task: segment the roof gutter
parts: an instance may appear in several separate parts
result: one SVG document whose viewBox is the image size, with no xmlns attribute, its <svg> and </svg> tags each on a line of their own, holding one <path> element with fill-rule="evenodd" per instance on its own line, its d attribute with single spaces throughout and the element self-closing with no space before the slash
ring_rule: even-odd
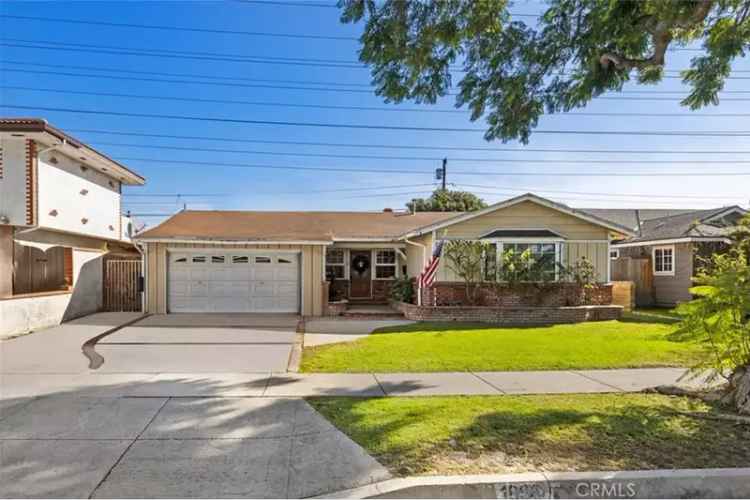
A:
<svg viewBox="0 0 750 500">
<path fill-rule="evenodd" d="M 686 237 L 680 238 L 647 240 L 635 242 L 629 242 L 616 244 L 612 244 L 610 248 L 614 249 L 634 247 L 673 244 L 679 243 L 700 242 L 716 242 L 731 243 L 731 239 L 724 237 Z"/>
<path fill-rule="evenodd" d="M 140 238 L 136 236 L 131 239 L 135 242 L 152 243 L 180 243 L 193 244 L 197 243 L 206 244 L 235 245 L 241 244 L 244 245 L 267 245 L 271 244 L 280 245 L 322 245 L 329 246 L 334 243 L 331 241 L 305 240 L 290 241 L 254 240 L 223 240 L 201 239 L 186 239 L 164 238 Z"/>
</svg>

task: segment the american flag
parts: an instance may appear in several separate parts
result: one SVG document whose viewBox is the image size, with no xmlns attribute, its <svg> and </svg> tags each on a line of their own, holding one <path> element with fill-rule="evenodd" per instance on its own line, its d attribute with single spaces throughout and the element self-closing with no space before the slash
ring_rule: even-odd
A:
<svg viewBox="0 0 750 500">
<path fill-rule="evenodd" d="M 431 258 L 420 275 L 419 282 L 420 287 L 425 288 L 430 287 L 434 282 L 442 251 L 445 242 L 441 240 L 435 244 Z"/>
</svg>

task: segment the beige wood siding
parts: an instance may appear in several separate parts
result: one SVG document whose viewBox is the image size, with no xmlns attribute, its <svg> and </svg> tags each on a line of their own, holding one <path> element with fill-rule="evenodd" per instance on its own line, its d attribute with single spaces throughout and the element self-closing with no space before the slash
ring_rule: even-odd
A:
<svg viewBox="0 0 750 500">
<path fill-rule="evenodd" d="M 600 226 L 530 201 L 525 201 L 436 231 L 438 236 L 450 239 L 476 239 L 496 229 L 548 229 L 557 233 L 567 240 L 563 246 L 562 263 L 567 266 L 574 264 L 580 257 L 585 257 L 591 261 L 596 268 L 598 281 L 606 283 L 609 264 L 608 246 L 609 230 Z M 444 258 L 439 266 L 436 278 L 439 281 L 461 281 L 450 269 Z M 412 241 L 427 242 L 428 259 L 431 251 L 432 238 L 429 234 Z M 410 256 L 410 271 L 415 264 Z M 419 254 L 418 249 L 412 247 L 411 252 Z"/>
<path fill-rule="evenodd" d="M 547 207 L 529 201 L 525 201 L 463 222 L 457 223 L 441 230 L 439 235 L 451 238 L 477 238 L 495 229 L 527 228 L 536 229 L 547 229 L 557 232 L 567 239 L 608 240 L 608 229 Z"/>
<path fill-rule="evenodd" d="M 610 264 L 608 248 L 607 242 L 585 242 L 577 243 L 566 243 L 564 246 L 562 261 L 563 265 L 567 266 L 571 266 L 584 257 L 593 264 L 597 272 L 597 281 L 602 282 L 607 282 L 607 271 Z"/>
<path fill-rule="evenodd" d="M 322 283 L 324 279 L 323 255 L 324 247 L 319 245 L 234 245 L 190 243 L 147 243 L 147 263 L 146 278 L 148 294 L 147 313 L 164 314 L 168 312 L 167 295 L 167 248 L 173 249 L 208 249 L 283 250 L 299 250 L 301 255 L 302 314 L 308 316 L 320 316 L 322 312 Z"/>
</svg>

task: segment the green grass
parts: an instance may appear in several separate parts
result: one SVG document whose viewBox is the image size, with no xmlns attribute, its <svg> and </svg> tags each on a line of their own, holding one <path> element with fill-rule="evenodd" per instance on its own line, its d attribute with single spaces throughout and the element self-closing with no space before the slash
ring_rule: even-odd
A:
<svg viewBox="0 0 750 500">
<path fill-rule="evenodd" d="M 397 475 L 491 473 L 549 470 L 553 471 L 675 468 L 744 467 L 750 466 L 750 426 L 692 416 L 685 413 L 706 414 L 713 410 L 704 404 L 684 398 L 639 394 L 609 394 L 601 395 L 495 396 L 408 398 L 315 398 L 308 400 L 314 407 Z"/>
<path fill-rule="evenodd" d="M 681 316 L 677 313 L 676 308 L 656 307 L 645 307 L 643 308 L 636 308 L 631 314 L 635 315 L 656 316 L 667 317 L 679 320 Z"/>
<path fill-rule="evenodd" d="M 499 328 L 488 325 L 479 325 L 448 323 L 422 323 L 382 329 L 377 333 L 353 342 L 305 348 L 301 367 L 304 372 L 412 372 L 544 370 L 674 366 L 690 366 L 698 359 L 701 351 L 695 344 L 668 340 L 675 327 L 668 322 L 645 322 L 642 318 L 631 321 L 614 321 L 522 328 Z"/>
</svg>

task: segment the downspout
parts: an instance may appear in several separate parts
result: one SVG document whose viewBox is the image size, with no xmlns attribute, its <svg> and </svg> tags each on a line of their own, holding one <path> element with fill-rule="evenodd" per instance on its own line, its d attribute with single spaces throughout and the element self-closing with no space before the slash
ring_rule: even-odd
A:
<svg viewBox="0 0 750 500">
<path fill-rule="evenodd" d="M 419 247 L 421 248 L 422 258 L 422 264 L 424 269 L 425 262 L 425 258 L 426 246 L 423 244 L 410 241 L 407 237 L 403 240 L 408 244 Z M 417 305 L 422 306 L 422 296 L 421 283 L 419 279 L 417 280 L 418 290 L 417 301 Z"/>
<path fill-rule="evenodd" d="M 141 256 L 142 261 L 143 265 L 143 284 L 142 307 L 142 312 L 145 313 L 147 308 L 148 302 L 148 288 L 146 280 L 148 275 L 148 268 L 147 247 L 146 245 L 136 240 L 132 240 L 135 247 Z"/>
</svg>

